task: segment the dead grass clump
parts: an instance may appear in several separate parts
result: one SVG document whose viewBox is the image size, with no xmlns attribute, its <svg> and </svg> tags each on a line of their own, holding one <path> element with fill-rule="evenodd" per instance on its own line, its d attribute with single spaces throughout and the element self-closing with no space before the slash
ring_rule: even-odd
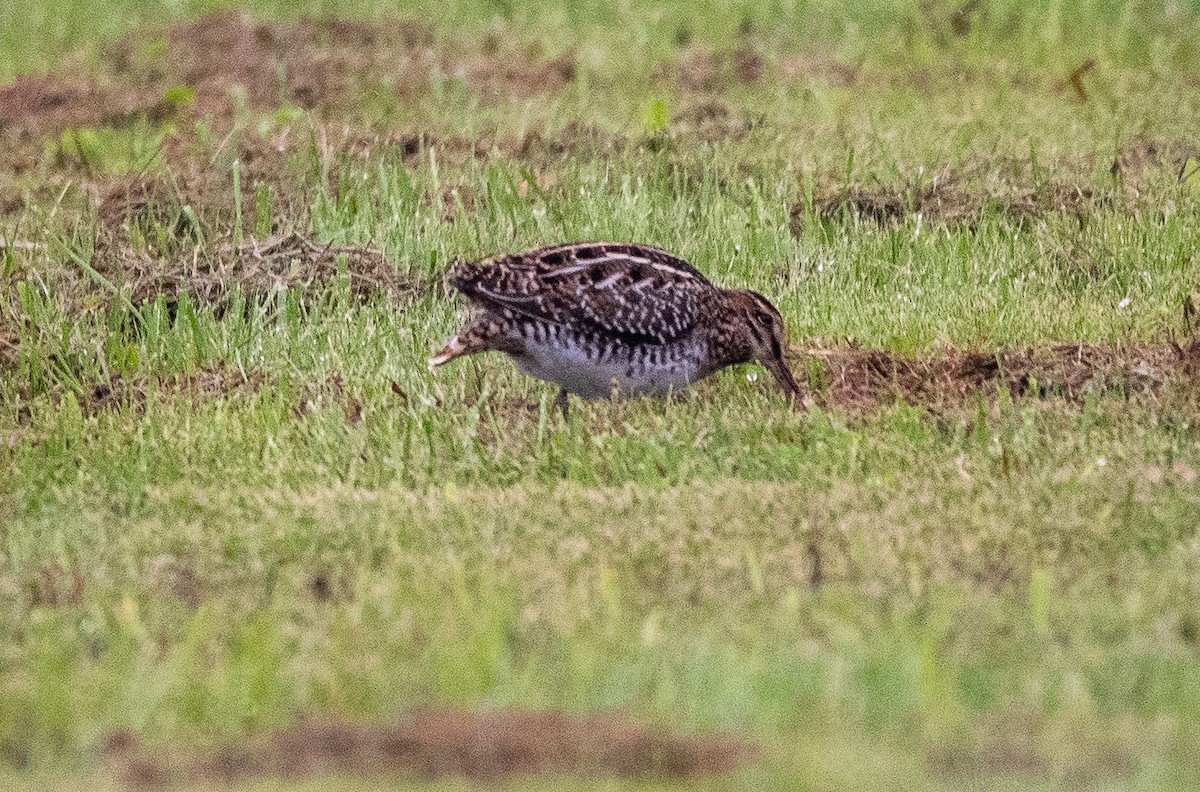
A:
<svg viewBox="0 0 1200 792">
<path fill-rule="evenodd" d="M 1045 349 L 1019 349 L 990 352 L 949 350 L 920 357 L 906 357 L 871 348 L 808 349 L 798 353 L 798 370 L 807 372 L 814 400 L 823 407 L 840 407 L 856 411 L 869 410 L 898 400 L 937 408 L 968 404 L 980 394 L 990 397 L 1002 387 L 1014 396 L 1057 397 L 1080 401 L 1088 392 L 1118 390 L 1128 394 L 1161 392 L 1168 382 L 1194 383 L 1200 380 L 1200 340 L 1185 345 L 1168 345 L 1122 348 L 1101 344 L 1064 344 Z"/>
<path fill-rule="evenodd" d="M 619 712 L 575 717 L 556 712 L 512 712 L 472 713 L 454 708 L 414 710 L 390 725 L 358 726 L 326 721 L 306 721 L 274 734 L 211 752 L 174 749 L 143 751 L 127 736 L 109 743 L 122 781 L 134 788 L 160 787 L 172 783 L 191 784 L 234 783 L 273 778 L 293 780 L 331 775 L 377 775 L 391 773 L 428 778 L 459 777 L 488 783 L 523 775 L 558 773 L 588 776 L 645 777 L 690 779 L 725 772 L 755 756 L 754 744 L 725 735 L 685 738 L 637 726 Z"/>
<path fill-rule="evenodd" d="M 97 384 L 79 400 L 82 412 L 90 417 L 105 411 L 118 411 L 131 408 L 135 414 L 143 414 L 151 397 L 178 394 L 190 396 L 193 403 L 197 407 L 216 398 L 226 398 L 239 393 L 255 393 L 263 386 L 266 377 L 258 370 L 245 371 L 229 366 L 220 366 L 200 369 L 188 374 L 130 377 L 115 373 L 106 381 Z"/>
<path fill-rule="evenodd" d="M 127 288 L 130 301 L 136 306 L 153 300 L 162 294 L 170 303 L 186 292 L 193 303 L 217 307 L 225 305 L 232 291 L 237 288 L 248 298 L 259 299 L 287 289 L 322 289 L 330 286 L 340 277 L 348 278 L 350 293 L 364 303 L 373 293 L 396 297 L 412 293 L 414 289 L 410 281 L 395 271 L 378 251 L 371 247 L 317 243 L 304 235 L 295 232 L 285 235 L 275 235 L 262 240 L 252 239 L 237 245 L 227 241 L 206 249 L 197 246 L 191 256 L 177 256 L 163 260 L 147 254 L 120 249 L 104 251 L 95 263 L 96 269 L 116 284 Z"/>
<path fill-rule="evenodd" d="M 97 203 L 97 219 L 101 229 L 112 232 L 119 231 L 126 222 L 149 222 L 160 218 L 165 208 L 177 209 L 180 203 L 165 181 L 137 175 L 131 177 L 116 179 L 100 187 Z"/>
</svg>

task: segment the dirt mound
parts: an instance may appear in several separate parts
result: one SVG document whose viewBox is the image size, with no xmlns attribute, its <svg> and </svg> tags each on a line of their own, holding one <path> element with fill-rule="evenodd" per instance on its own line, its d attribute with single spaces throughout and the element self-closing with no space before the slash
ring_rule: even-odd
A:
<svg viewBox="0 0 1200 792">
<path fill-rule="evenodd" d="M 193 304 L 222 306 L 235 288 L 248 298 L 257 299 L 290 288 L 326 289 L 340 277 L 348 278 L 350 291 L 361 303 L 376 292 L 394 297 L 413 293 L 414 285 L 393 268 L 378 251 L 370 247 L 322 244 L 298 233 L 272 236 L 262 240 L 250 239 L 239 245 L 226 242 L 204 249 L 197 247 L 191 255 L 159 259 L 142 252 L 126 250 L 104 251 L 94 262 L 97 271 L 119 287 L 127 287 L 129 300 L 137 307 L 162 295 L 170 302 L 176 302 L 185 291 Z"/>
<path fill-rule="evenodd" d="M 452 708 L 415 710 L 390 725 L 357 726 L 325 721 L 306 721 L 275 734 L 212 752 L 195 752 L 173 749 L 141 750 L 129 734 L 114 735 L 108 742 L 122 780 L 133 788 L 156 788 L 175 783 L 234 783 L 273 777 L 292 780 L 330 775 L 377 775 L 391 773 L 428 778 L 455 776 L 488 783 L 515 776 L 552 773 L 620 777 L 695 778 L 727 771 L 755 756 L 753 744 L 727 736 L 683 738 L 639 727 L 619 713 L 574 717 L 555 712 L 511 712 L 473 713 Z"/>
<path fill-rule="evenodd" d="M 814 401 L 819 405 L 861 411 L 899 401 L 931 407 L 953 406 L 969 403 L 979 395 L 991 398 L 1002 387 L 1014 396 L 1056 397 L 1079 401 L 1090 392 L 1159 393 L 1170 382 L 1195 383 L 1200 377 L 1200 340 L 1184 346 L 1174 344 L 1121 348 L 1100 344 L 1064 344 L 1045 349 L 1015 349 L 990 352 L 949 350 L 921 357 L 905 357 L 880 350 L 857 348 L 795 350 L 798 373 L 806 373 Z"/>
</svg>

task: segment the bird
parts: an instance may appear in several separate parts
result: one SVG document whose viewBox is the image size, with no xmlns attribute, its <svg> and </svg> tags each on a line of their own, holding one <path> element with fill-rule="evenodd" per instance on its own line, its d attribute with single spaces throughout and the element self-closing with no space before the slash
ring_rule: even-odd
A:
<svg viewBox="0 0 1200 792">
<path fill-rule="evenodd" d="M 783 357 L 786 346 L 782 316 L 770 301 L 755 291 L 719 288 L 688 262 L 657 247 L 634 243 L 580 242 L 552 245 L 472 262 L 455 261 L 448 274 L 447 283 L 468 299 L 470 310 L 466 323 L 429 362 L 430 371 L 461 357 L 491 351 L 504 352 L 525 374 L 560 386 L 555 404 L 568 416 L 568 393 L 589 401 L 621 395 L 660 395 L 681 390 L 728 366 L 759 360 L 768 369 L 784 393 L 798 402 L 803 393 Z"/>
</svg>

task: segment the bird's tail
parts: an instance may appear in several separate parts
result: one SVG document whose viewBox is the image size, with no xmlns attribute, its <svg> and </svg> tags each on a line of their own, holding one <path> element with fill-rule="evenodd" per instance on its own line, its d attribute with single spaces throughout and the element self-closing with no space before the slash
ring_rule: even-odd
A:
<svg viewBox="0 0 1200 792">
<path fill-rule="evenodd" d="M 431 371 L 436 368 L 445 364 L 471 351 L 460 341 L 459 336 L 456 335 L 450 339 L 439 353 L 429 358 L 428 362 L 428 366 Z"/>
</svg>

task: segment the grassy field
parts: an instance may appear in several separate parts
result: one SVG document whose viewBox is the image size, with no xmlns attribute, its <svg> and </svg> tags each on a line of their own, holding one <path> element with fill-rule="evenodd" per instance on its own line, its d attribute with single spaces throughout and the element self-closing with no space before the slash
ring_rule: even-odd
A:
<svg viewBox="0 0 1200 792">
<path fill-rule="evenodd" d="M 589 770 L 506 776 L 502 765 L 457 773 L 382 766 L 369 735 L 430 706 L 464 719 L 524 712 L 618 713 L 656 737 L 743 751 L 729 772 L 705 772 L 718 758 L 611 765 L 604 789 L 1192 790 L 1200 780 L 1200 345 L 1192 335 L 1200 289 L 1200 8 L 1193 3 L 1006 2 L 601 4 L 458 0 L 393 7 L 374 0 L 248 2 L 17 0 L 0 6 L 0 782 L 12 789 L 207 788 L 231 750 L 245 761 L 226 775 L 243 789 L 463 789 L 494 775 L 515 789 L 595 789 Z M 567 421 L 553 409 L 554 388 L 525 378 L 500 356 L 477 357 L 429 374 L 424 363 L 460 321 L 441 278 L 451 261 L 581 238 L 642 241 L 678 252 L 720 284 L 757 289 L 781 307 L 810 399 L 793 409 L 755 365 L 727 371 L 672 399 L 576 403 Z M 357 750 L 323 763 L 273 736 L 315 721 L 362 729 Z"/>
</svg>

